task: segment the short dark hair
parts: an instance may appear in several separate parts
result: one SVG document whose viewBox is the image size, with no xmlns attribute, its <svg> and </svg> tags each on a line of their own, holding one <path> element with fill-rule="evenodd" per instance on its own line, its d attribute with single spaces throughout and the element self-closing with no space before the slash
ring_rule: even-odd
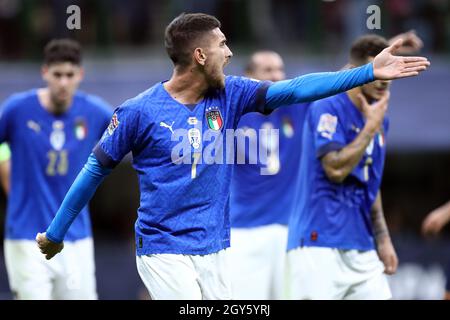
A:
<svg viewBox="0 0 450 320">
<path fill-rule="evenodd" d="M 384 38 L 378 35 L 368 34 L 370 35 L 365 35 L 358 38 L 353 42 L 350 53 L 350 62 L 354 65 L 358 66 L 367 63 L 368 57 L 374 57 L 387 47 L 389 46 L 388 41 Z"/>
<path fill-rule="evenodd" d="M 165 31 L 165 48 L 170 58 L 175 65 L 180 65 L 184 66 L 189 64 L 191 61 L 191 55 L 192 51 L 198 43 L 197 42 L 208 32 L 216 28 L 220 28 L 221 24 L 219 20 L 213 16 L 201 13 L 182 13 L 171 22 L 167 27 Z"/>
<path fill-rule="evenodd" d="M 54 39 L 47 44 L 44 49 L 44 64 L 49 65 L 56 63 L 70 62 L 76 65 L 80 65 L 82 58 L 81 48 L 80 44 L 76 41 L 71 39 Z"/>
</svg>

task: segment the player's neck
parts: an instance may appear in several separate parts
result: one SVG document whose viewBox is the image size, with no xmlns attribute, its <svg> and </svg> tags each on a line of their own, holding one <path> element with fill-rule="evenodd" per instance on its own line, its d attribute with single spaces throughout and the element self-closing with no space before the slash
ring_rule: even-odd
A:
<svg viewBox="0 0 450 320">
<path fill-rule="evenodd" d="M 352 89 L 347 91 L 346 93 L 351 101 L 356 107 L 361 113 L 362 111 L 362 103 L 358 97 L 359 94 L 362 94 L 362 90 L 358 87 Z"/>
<path fill-rule="evenodd" d="M 201 101 L 204 97 L 208 89 L 208 84 L 205 79 L 203 75 L 197 72 L 193 69 L 183 69 L 185 70 L 174 69 L 173 75 L 170 80 L 164 83 L 164 87 L 168 93 L 172 96 L 173 99 L 183 104 L 195 104 Z"/>
<path fill-rule="evenodd" d="M 64 104 L 59 104 L 54 101 L 51 96 L 50 92 L 48 88 L 42 88 L 37 91 L 38 98 L 40 103 L 45 110 L 53 114 L 59 115 L 65 113 L 69 108 L 72 103 L 72 99 L 66 103 Z"/>
</svg>

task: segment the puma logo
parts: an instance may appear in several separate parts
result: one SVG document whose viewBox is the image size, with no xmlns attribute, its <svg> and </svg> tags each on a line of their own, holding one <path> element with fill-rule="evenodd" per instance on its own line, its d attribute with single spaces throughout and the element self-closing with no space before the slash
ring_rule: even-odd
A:
<svg viewBox="0 0 450 320">
<path fill-rule="evenodd" d="M 169 125 L 164 122 L 160 122 L 160 126 L 166 128 L 170 130 L 173 135 L 174 132 L 172 128 L 174 123 L 174 122 L 173 120 L 171 125 Z"/>
<path fill-rule="evenodd" d="M 27 123 L 28 128 L 29 128 L 37 133 L 39 133 L 41 129 L 39 124 L 32 120 L 28 120 Z"/>
</svg>

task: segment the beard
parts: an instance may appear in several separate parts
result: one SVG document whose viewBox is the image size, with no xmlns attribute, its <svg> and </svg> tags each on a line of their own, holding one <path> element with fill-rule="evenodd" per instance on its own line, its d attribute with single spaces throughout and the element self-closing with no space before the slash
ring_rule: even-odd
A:
<svg viewBox="0 0 450 320">
<path fill-rule="evenodd" d="M 225 79 L 222 68 L 217 67 L 212 69 L 209 65 L 205 67 L 206 75 L 206 80 L 208 84 L 211 89 L 223 89 L 225 86 Z"/>
</svg>

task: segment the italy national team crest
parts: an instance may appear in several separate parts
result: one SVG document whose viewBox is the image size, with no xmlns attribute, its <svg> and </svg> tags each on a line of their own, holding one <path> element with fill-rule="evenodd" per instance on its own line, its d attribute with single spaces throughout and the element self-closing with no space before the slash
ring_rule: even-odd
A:
<svg viewBox="0 0 450 320">
<path fill-rule="evenodd" d="M 292 122 L 292 121 L 289 117 L 285 116 L 282 120 L 282 131 L 284 135 L 288 138 L 292 138 L 294 134 L 294 128 Z"/>
<path fill-rule="evenodd" d="M 206 111 L 206 118 L 208 125 L 209 128 L 213 130 L 220 131 L 223 126 L 223 119 L 220 112 L 219 108 L 212 106 L 214 107 L 207 108 Z"/>
<path fill-rule="evenodd" d="M 87 126 L 85 120 L 81 118 L 80 118 L 75 121 L 75 126 L 74 131 L 75 135 L 78 140 L 83 140 L 86 138 L 87 134 Z"/>
</svg>

